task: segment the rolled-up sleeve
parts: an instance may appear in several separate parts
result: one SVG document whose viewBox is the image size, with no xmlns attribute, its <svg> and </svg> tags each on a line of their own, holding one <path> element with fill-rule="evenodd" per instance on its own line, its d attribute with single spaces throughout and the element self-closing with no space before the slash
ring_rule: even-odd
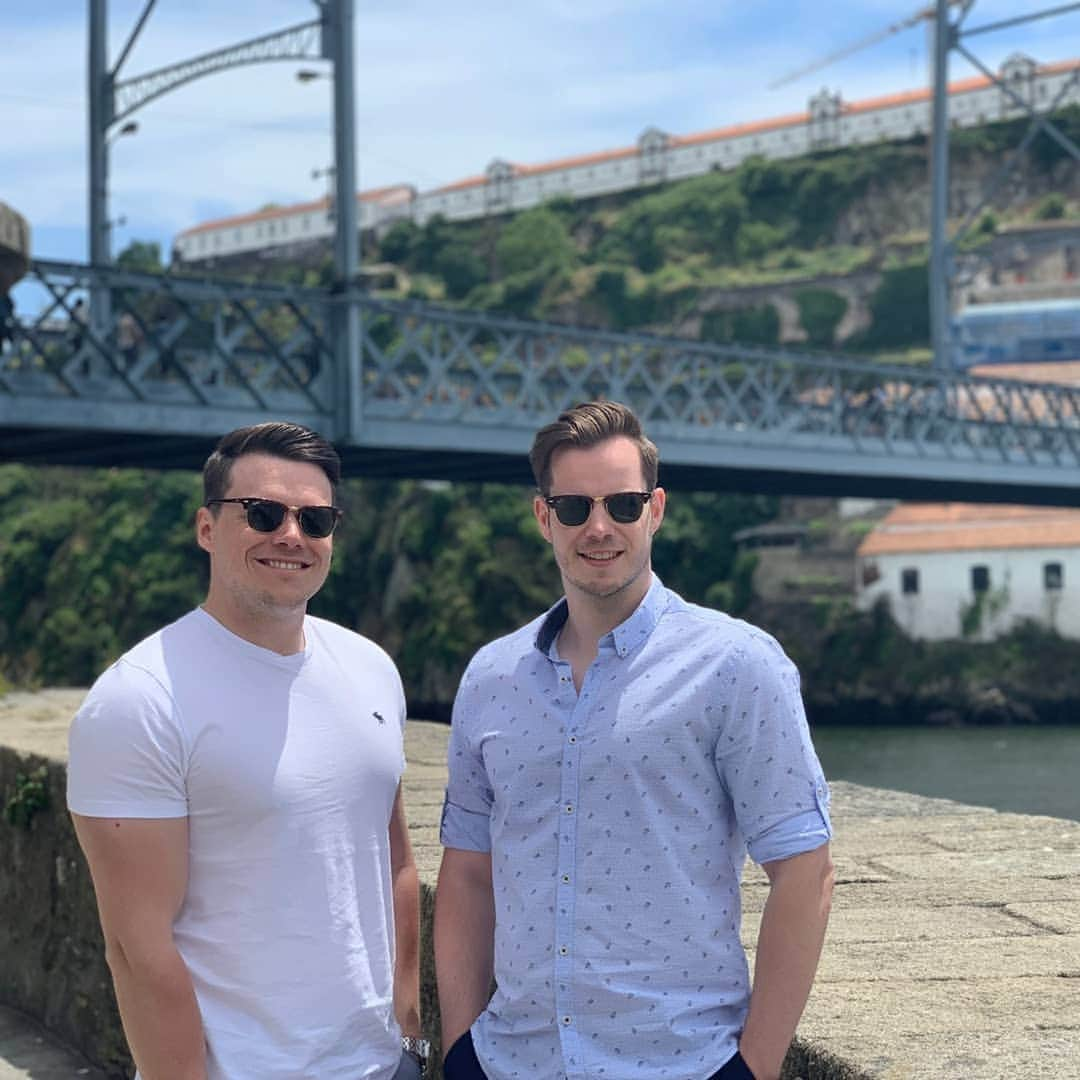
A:
<svg viewBox="0 0 1080 1080">
<path fill-rule="evenodd" d="M 759 864 L 787 858 L 821 847 L 831 839 L 832 829 L 829 813 L 829 790 L 811 740 L 803 706 L 797 670 L 773 639 L 763 634 L 725 658 L 731 677 L 725 680 L 732 693 L 723 732 L 717 742 L 716 766 L 731 798 L 737 820 L 751 858 Z"/>
<path fill-rule="evenodd" d="M 455 698 L 448 752 L 448 781 L 441 818 L 440 841 L 446 847 L 470 851 L 487 852 L 491 850 L 491 813 L 494 796 L 476 734 L 479 699 L 478 666 L 474 660 L 466 670 Z"/>
</svg>

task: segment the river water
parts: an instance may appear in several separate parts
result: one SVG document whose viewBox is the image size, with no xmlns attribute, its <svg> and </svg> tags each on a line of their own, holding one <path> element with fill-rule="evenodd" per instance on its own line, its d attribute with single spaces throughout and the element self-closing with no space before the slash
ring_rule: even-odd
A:
<svg viewBox="0 0 1080 1080">
<path fill-rule="evenodd" d="M 993 807 L 1000 810 L 1047 815 L 1080 820 L 1080 727 L 1029 727 L 959 728 L 818 726 L 813 729 L 814 742 L 827 777 Z"/>
</svg>

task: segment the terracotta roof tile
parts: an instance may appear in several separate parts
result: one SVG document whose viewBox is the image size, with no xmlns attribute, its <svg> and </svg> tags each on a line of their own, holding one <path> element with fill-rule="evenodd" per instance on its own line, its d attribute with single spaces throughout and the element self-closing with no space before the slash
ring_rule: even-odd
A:
<svg viewBox="0 0 1080 1080">
<path fill-rule="evenodd" d="M 284 206 L 276 206 L 269 209 L 216 219 L 193 226 L 177 235 L 184 237 L 225 227 L 237 227 L 257 221 L 269 221 L 304 213 L 329 209 L 330 198 L 324 197 L 317 200 Z M 399 200 L 406 193 L 413 193 L 411 185 L 396 184 L 357 193 L 357 202 L 383 202 L 391 204 Z"/>
<path fill-rule="evenodd" d="M 789 114 L 764 120 L 731 125 L 721 128 L 672 138 L 671 145 L 676 146 L 694 145 L 707 142 L 720 141 L 805 124 L 810 117 L 807 112 L 793 114 Z"/>
<path fill-rule="evenodd" d="M 859 545 L 858 557 L 871 557 L 879 555 L 954 551 L 1040 548 L 1080 546 L 1080 510 L 1031 506 L 946 503 L 942 504 L 903 504 L 894 508 Z"/>
<path fill-rule="evenodd" d="M 808 122 L 809 113 L 803 112 L 757 121 L 738 124 L 682 136 L 670 136 L 669 145 L 674 148 L 721 141 L 802 125 Z M 512 164 L 514 177 L 534 176 L 634 157 L 639 152 L 636 145 L 553 160 L 532 165 Z M 178 234 L 182 237 L 222 227 L 237 226 L 247 223 L 326 207 L 327 199 L 315 202 L 215 220 L 197 225 Z M 858 114 L 930 100 L 930 89 L 922 88 L 843 104 L 843 115 Z M 467 177 L 424 192 L 424 196 L 437 196 L 486 186 L 487 174 Z M 950 94 L 959 94 L 986 88 L 992 83 L 984 75 L 949 83 Z M 362 201 L 382 201 L 386 193 L 407 191 L 416 194 L 409 185 L 394 185 L 389 187 L 361 193 L 359 197 Z M 1071 60 L 1038 67 L 1040 74 L 1058 74 L 1080 67 L 1080 60 Z"/>
</svg>

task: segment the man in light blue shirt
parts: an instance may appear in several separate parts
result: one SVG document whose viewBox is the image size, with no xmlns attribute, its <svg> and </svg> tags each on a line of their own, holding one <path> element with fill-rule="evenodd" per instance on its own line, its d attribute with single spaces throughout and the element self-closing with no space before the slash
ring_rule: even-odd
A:
<svg viewBox="0 0 1080 1080">
<path fill-rule="evenodd" d="M 435 945 L 447 1080 L 599 1080 L 768 1080 L 777 1076 L 810 990 L 822 945 L 832 889 L 827 788 L 805 724 L 797 673 L 774 639 L 751 625 L 685 602 L 651 573 L 651 541 L 663 519 L 666 494 L 657 484 L 658 455 L 631 410 L 615 402 L 577 405 L 537 434 L 530 457 L 538 489 L 533 511 L 561 572 L 565 595 L 545 616 L 479 650 L 463 676 L 454 707 L 435 922 Z M 758 936 L 753 989 L 740 939 L 740 877 L 746 853 L 765 868 L 771 887 Z"/>
</svg>

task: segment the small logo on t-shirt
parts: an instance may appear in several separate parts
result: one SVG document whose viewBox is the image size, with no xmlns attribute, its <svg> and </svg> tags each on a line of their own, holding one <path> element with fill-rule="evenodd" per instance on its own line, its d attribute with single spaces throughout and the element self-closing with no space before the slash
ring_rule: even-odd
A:
<svg viewBox="0 0 1080 1080">
<path fill-rule="evenodd" d="M 377 711 L 373 711 L 373 715 L 376 719 L 380 725 L 384 725 L 385 721 L 384 717 Z"/>
</svg>

